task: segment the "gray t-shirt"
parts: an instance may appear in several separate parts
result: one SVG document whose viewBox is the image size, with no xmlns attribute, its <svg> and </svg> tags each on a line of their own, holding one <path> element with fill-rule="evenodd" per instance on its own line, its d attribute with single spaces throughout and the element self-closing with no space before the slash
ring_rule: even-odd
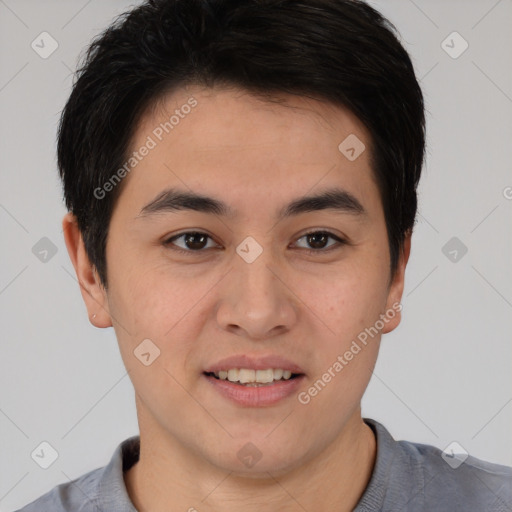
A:
<svg viewBox="0 0 512 512">
<path fill-rule="evenodd" d="M 377 442 L 377 451 L 375 464 L 370 481 L 354 512 L 512 512 L 512 468 L 483 461 L 470 456 L 455 468 L 462 458 L 456 460 L 453 451 L 442 458 L 442 451 L 433 446 L 403 441 L 395 441 L 384 426 L 372 419 L 363 419 L 374 431 Z M 57 486 L 47 493 L 16 512 L 137 512 L 128 495 L 122 473 L 138 461 L 139 453 L 139 436 L 134 436 L 122 442 L 116 449 L 108 465 L 91 471 L 72 481 Z"/>
</svg>

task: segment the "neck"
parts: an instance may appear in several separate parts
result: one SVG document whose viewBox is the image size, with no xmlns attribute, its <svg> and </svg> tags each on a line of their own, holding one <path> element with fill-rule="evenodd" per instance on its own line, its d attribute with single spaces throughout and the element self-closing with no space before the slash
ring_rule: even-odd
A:
<svg viewBox="0 0 512 512">
<path fill-rule="evenodd" d="M 376 442 L 372 429 L 362 421 L 360 407 L 349 419 L 335 441 L 306 462 L 286 472 L 276 473 L 267 472 L 249 477 L 217 467 L 201 458 L 189 448 L 181 445 L 178 440 L 169 436 L 169 432 L 156 428 L 144 429 L 144 422 L 139 421 L 141 436 L 139 461 L 123 475 L 129 495 L 138 512 L 150 511 L 155 512 L 168 511 L 171 503 L 174 510 L 209 512 L 221 510 L 225 512 L 238 511 L 243 507 L 244 512 L 260 512 L 264 499 L 265 509 L 286 512 L 305 510 L 313 512 L 331 509 L 343 512 L 352 511 L 362 495 L 371 477 L 376 455 Z"/>
</svg>

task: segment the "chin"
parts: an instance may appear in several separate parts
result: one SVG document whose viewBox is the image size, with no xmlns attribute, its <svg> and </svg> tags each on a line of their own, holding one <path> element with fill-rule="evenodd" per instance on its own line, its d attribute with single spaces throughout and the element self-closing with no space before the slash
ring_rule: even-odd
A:
<svg viewBox="0 0 512 512">
<path fill-rule="evenodd" d="M 249 441 L 235 444 L 233 450 L 225 451 L 216 454 L 212 454 L 208 457 L 211 463 L 224 471 L 232 472 L 232 476 L 255 479 L 269 479 L 269 473 L 273 476 L 288 473 L 301 465 L 305 454 L 297 452 L 296 446 L 281 446 L 281 450 L 276 450 L 275 447 L 270 448 L 267 443 L 266 447 L 259 445 L 260 449 L 254 442 Z M 303 445 L 300 449 L 304 450 Z"/>
</svg>

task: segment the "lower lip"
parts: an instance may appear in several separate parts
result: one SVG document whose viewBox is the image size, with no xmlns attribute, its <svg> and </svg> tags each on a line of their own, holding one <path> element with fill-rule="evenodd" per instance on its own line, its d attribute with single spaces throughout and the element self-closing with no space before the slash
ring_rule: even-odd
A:
<svg viewBox="0 0 512 512">
<path fill-rule="evenodd" d="M 239 405 L 249 407 L 263 407 L 273 405 L 295 393 L 300 386 L 304 378 L 303 374 L 292 379 L 276 381 L 273 384 L 261 386 L 245 386 L 231 382 L 227 380 L 221 380 L 214 377 L 203 374 L 203 377 L 211 383 L 217 391 L 230 400 Z"/>
</svg>

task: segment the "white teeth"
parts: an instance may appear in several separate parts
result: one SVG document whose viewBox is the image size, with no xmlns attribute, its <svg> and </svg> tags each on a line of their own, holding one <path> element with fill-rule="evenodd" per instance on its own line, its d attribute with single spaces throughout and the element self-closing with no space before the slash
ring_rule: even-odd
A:
<svg viewBox="0 0 512 512">
<path fill-rule="evenodd" d="M 239 369 L 238 381 L 243 384 L 251 382 L 255 382 L 255 370 L 245 369 Z"/>
<path fill-rule="evenodd" d="M 273 376 L 274 379 L 278 380 L 282 378 L 283 376 L 284 371 L 281 369 L 274 369 Z"/>
<path fill-rule="evenodd" d="M 288 380 L 291 378 L 292 372 L 288 370 L 278 369 L 271 369 L 261 370 L 247 369 L 241 368 L 243 369 L 234 369 L 222 370 L 218 372 L 214 372 L 214 375 L 221 380 L 228 380 L 231 382 L 239 382 L 242 384 L 258 383 L 267 384 L 277 380 Z"/>
<path fill-rule="evenodd" d="M 269 370 L 257 370 L 255 373 L 255 378 L 256 382 L 263 383 L 269 383 L 273 381 L 274 379 L 274 373 L 272 369 L 267 369 Z"/>
<path fill-rule="evenodd" d="M 227 379 L 233 382 L 234 382 L 238 381 L 239 371 L 238 369 L 229 369 L 227 373 Z"/>
</svg>

